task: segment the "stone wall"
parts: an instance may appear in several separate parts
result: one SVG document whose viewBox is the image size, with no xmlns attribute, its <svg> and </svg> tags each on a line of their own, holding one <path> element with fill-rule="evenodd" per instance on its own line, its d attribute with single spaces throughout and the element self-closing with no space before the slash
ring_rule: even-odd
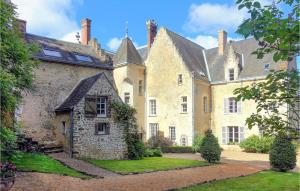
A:
<svg viewBox="0 0 300 191">
<path fill-rule="evenodd" d="M 127 149 L 126 144 L 124 137 L 124 129 L 119 124 L 114 122 L 112 118 L 101 118 L 97 117 L 93 118 L 86 118 L 84 114 L 84 98 L 74 108 L 74 114 L 73 119 L 74 123 L 73 132 L 73 149 L 75 157 L 83 157 L 101 159 L 122 159 L 125 157 L 126 149 Z M 103 95 L 107 96 L 111 96 L 112 101 L 121 101 L 117 93 L 103 75 L 95 83 L 86 95 L 99 96 Z M 95 135 L 95 124 L 99 122 L 104 122 L 110 124 L 110 134 L 106 135 Z"/>
</svg>

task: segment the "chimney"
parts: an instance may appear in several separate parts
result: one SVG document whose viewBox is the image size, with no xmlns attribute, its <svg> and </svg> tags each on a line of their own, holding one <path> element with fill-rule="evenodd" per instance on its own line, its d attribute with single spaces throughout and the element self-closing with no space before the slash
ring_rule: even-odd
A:
<svg viewBox="0 0 300 191">
<path fill-rule="evenodd" d="M 154 40 L 155 37 L 157 33 L 157 25 L 154 20 L 149 20 L 146 22 L 147 28 L 147 39 L 148 39 L 147 43 L 148 49 L 150 49 Z"/>
<path fill-rule="evenodd" d="M 222 30 L 218 31 L 218 51 L 219 55 L 224 55 L 226 45 L 227 41 L 227 32 L 225 30 L 221 29 Z"/>
<path fill-rule="evenodd" d="M 88 45 L 89 40 L 90 42 L 91 30 L 91 20 L 87 18 L 82 20 L 81 21 L 81 28 L 82 26 L 81 33 L 81 43 L 85 45 Z"/>
<path fill-rule="evenodd" d="M 26 24 L 27 22 L 25 20 L 17 19 L 16 18 L 17 26 L 20 32 L 24 35 L 25 35 L 26 31 Z"/>
</svg>

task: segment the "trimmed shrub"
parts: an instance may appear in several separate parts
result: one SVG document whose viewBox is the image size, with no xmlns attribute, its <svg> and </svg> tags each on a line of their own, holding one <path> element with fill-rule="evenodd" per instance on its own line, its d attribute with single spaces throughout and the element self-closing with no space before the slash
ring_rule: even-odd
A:
<svg viewBox="0 0 300 191">
<path fill-rule="evenodd" d="M 204 136 L 203 141 L 200 148 L 200 152 L 203 159 L 204 159 L 210 163 L 215 163 L 220 161 L 221 149 L 218 142 L 217 138 L 213 135 L 211 130 L 208 130 L 206 133 L 205 138 Z"/>
<path fill-rule="evenodd" d="M 269 155 L 270 163 L 271 165 L 274 170 L 282 171 L 284 172 L 292 169 L 295 168 L 296 162 L 296 151 L 295 147 L 291 142 L 290 140 L 285 137 L 279 136 L 280 137 L 276 137 L 274 142 L 272 145 Z"/>
<path fill-rule="evenodd" d="M 196 135 L 194 138 L 193 142 L 193 146 L 192 147 L 194 152 L 200 152 L 200 149 L 204 136 L 200 135 Z"/>
<path fill-rule="evenodd" d="M 144 155 L 144 157 L 162 157 L 162 153 L 160 149 L 146 149 Z"/>
<path fill-rule="evenodd" d="M 256 135 L 252 135 L 240 143 L 240 147 L 246 152 L 263 153 L 267 153 L 270 151 L 271 145 L 272 145 L 274 141 L 274 137 L 270 137 L 264 136 L 266 137 L 261 137 Z"/>
<path fill-rule="evenodd" d="M 151 137 L 147 142 L 147 146 L 151 148 L 155 148 L 166 147 L 171 146 L 173 145 L 173 141 L 171 139 L 167 138 L 162 135 L 160 135 L 156 137 Z"/>
<path fill-rule="evenodd" d="M 192 147 L 188 146 L 172 146 L 168 147 L 163 147 L 161 148 L 163 153 L 194 153 L 194 151 Z"/>
</svg>

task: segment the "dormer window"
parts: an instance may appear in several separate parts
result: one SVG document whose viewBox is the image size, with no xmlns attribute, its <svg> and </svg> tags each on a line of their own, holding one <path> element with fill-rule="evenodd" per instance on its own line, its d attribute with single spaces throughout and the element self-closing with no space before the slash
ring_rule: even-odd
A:
<svg viewBox="0 0 300 191">
<path fill-rule="evenodd" d="M 181 85 L 183 81 L 183 77 L 182 74 L 179 74 L 178 77 L 178 85 Z"/>
<path fill-rule="evenodd" d="M 268 63 L 264 64 L 264 70 L 269 70 L 270 65 L 271 64 Z"/>
<path fill-rule="evenodd" d="M 62 57 L 61 53 L 59 51 L 47 49 L 43 49 L 43 53 L 47 56 L 58 57 Z"/>
<path fill-rule="evenodd" d="M 75 54 L 76 59 L 80 61 L 88 62 L 92 62 L 92 59 L 88 56 L 83 55 Z"/>
<path fill-rule="evenodd" d="M 227 77 L 229 77 L 229 81 L 233 81 L 234 79 L 234 69 L 229 69 L 229 74 L 228 72 L 229 76 Z"/>
</svg>

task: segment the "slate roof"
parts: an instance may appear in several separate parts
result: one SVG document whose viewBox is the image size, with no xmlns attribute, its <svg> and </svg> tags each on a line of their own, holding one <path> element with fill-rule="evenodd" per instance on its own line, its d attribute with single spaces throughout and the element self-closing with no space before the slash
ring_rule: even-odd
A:
<svg viewBox="0 0 300 191">
<path fill-rule="evenodd" d="M 60 63 L 90 67 L 106 69 L 113 69 L 112 67 L 112 63 L 104 62 L 100 60 L 93 48 L 93 47 L 86 45 L 68 42 L 50 38 L 40 36 L 32 34 L 26 33 L 25 38 L 28 43 L 35 43 L 39 45 L 41 49 L 41 51 L 36 54 L 35 57 L 36 58 L 44 61 Z M 58 51 L 61 53 L 62 57 L 60 57 L 48 56 L 44 54 L 42 49 L 46 48 L 44 49 L 46 49 Z M 92 59 L 92 62 L 87 62 L 76 59 L 75 54 L 81 55 L 88 56 Z"/>
<path fill-rule="evenodd" d="M 173 42 L 182 58 L 187 66 L 191 72 L 195 72 L 195 76 L 198 77 L 202 77 L 203 75 L 208 76 L 208 71 L 207 71 L 204 58 L 203 53 L 204 48 L 197 44 L 173 32 L 166 28 L 166 32 Z"/>
<path fill-rule="evenodd" d="M 87 94 L 90 89 L 99 78 L 103 75 L 106 75 L 102 73 L 100 73 L 90 77 L 86 78 L 80 81 L 78 85 L 75 87 L 71 93 L 65 100 L 62 104 L 55 109 L 55 111 L 68 111 L 72 109 L 75 105 L 77 105 L 80 100 Z"/>
<path fill-rule="evenodd" d="M 134 45 L 131 40 L 127 37 L 125 37 L 122 41 L 122 42 L 115 55 L 113 59 L 114 66 L 117 66 L 125 64 L 143 64 L 143 61 L 140 55 L 136 49 Z"/>
<path fill-rule="evenodd" d="M 205 50 L 206 57 L 212 83 L 213 82 L 225 81 L 224 66 L 224 62 L 228 53 L 229 47 L 232 46 L 235 52 L 239 54 L 244 61 L 244 65 L 237 79 L 243 79 L 248 78 L 259 77 L 267 75 L 270 71 L 264 69 L 264 64 L 270 64 L 270 69 L 277 69 L 279 63 L 275 63 L 272 58 L 272 54 L 265 55 L 263 59 L 257 59 L 256 55 L 250 54 L 258 48 L 258 43 L 254 38 L 244 39 L 246 40 L 236 41 L 231 43 L 227 43 L 225 50 L 225 55 L 218 55 L 218 47 L 210 49 Z"/>
<path fill-rule="evenodd" d="M 146 44 L 145 46 L 144 46 L 137 48 L 137 50 L 144 62 L 147 58 L 148 56 L 148 48 Z"/>
</svg>

